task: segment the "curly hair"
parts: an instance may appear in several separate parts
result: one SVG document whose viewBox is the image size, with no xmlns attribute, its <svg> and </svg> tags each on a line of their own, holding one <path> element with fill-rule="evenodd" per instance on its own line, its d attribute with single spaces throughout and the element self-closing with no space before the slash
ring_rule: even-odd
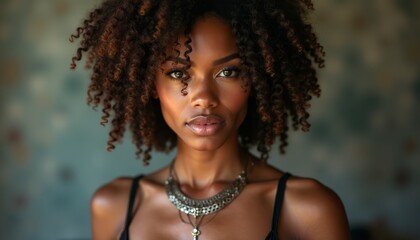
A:
<svg viewBox="0 0 420 240">
<path fill-rule="evenodd" d="M 289 126 L 306 131 L 310 129 L 308 108 L 312 96 L 320 96 L 320 90 L 315 68 L 322 68 L 324 64 L 324 51 L 306 18 L 308 11 L 314 9 L 311 0 L 174 0 L 105 0 L 99 7 L 92 11 L 88 17 L 70 38 L 71 43 L 80 37 L 80 45 L 72 60 L 71 69 L 76 68 L 76 62 L 82 60 L 82 55 L 87 54 L 86 67 L 92 69 L 91 80 L 87 93 L 88 97 L 87 101 L 95 110 L 99 104 L 103 104 L 101 125 L 106 125 L 112 118 L 107 150 L 111 151 L 122 138 L 128 125 L 131 130 L 138 157 L 143 156 L 143 161 L 147 165 L 151 159 L 150 150 L 169 151 L 176 147 L 177 136 L 166 124 L 161 113 L 159 101 L 153 98 L 155 74 L 164 58 L 167 46 L 181 46 L 177 41 L 179 34 L 185 34 L 186 38 L 184 44 L 188 50 L 183 54 L 187 61 L 192 50 L 190 43 L 189 32 L 193 23 L 203 14 L 214 14 L 230 25 L 238 46 L 243 76 L 247 76 L 245 83 L 251 85 L 251 94 L 248 105 L 247 115 L 239 130 L 240 144 L 246 148 L 257 147 L 261 160 L 266 161 L 271 147 L 276 139 L 280 139 L 279 150 L 284 153 L 287 142 Z M 186 94 L 186 82 L 181 94 Z"/>
</svg>

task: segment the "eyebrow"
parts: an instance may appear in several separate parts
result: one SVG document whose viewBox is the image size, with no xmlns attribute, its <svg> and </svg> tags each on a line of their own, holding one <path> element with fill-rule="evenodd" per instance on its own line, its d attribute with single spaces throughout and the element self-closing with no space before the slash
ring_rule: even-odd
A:
<svg viewBox="0 0 420 240">
<path fill-rule="evenodd" d="M 213 60 L 213 65 L 219 65 L 230 61 L 236 58 L 240 58 L 239 53 L 234 53 L 232 54 L 227 56 L 214 61 Z M 178 63 L 185 64 L 183 65 L 188 65 L 191 63 L 185 59 L 179 57 L 169 56 L 171 57 L 167 57 L 164 62 L 168 61 L 172 61 Z"/>
<path fill-rule="evenodd" d="M 234 54 L 229 55 L 220 59 L 214 61 L 213 64 L 213 65 L 217 65 L 228 62 L 231 60 L 235 59 L 236 58 L 240 58 L 238 53 L 234 53 Z"/>
<path fill-rule="evenodd" d="M 171 57 L 167 57 L 164 62 L 171 61 L 178 63 L 185 64 L 183 65 L 188 65 L 190 64 L 189 61 L 188 61 L 185 59 L 179 57 L 169 56 Z"/>
</svg>

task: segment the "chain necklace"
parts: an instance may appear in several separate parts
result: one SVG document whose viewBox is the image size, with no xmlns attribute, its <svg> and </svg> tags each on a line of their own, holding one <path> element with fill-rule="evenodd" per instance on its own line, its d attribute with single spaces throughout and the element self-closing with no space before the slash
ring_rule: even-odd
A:
<svg viewBox="0 0 420 240">
<path fill-rule="evenodd" d="M 169 200 L 179 211 L 184 213 L 187 215 L 189 224 L 193 227 L 192 234 L 194 240 L 198 240 L 198 236 L 201 234 L 199 227 L 204 217 L 205 216 L 219 211 L 226 207 L 231 202 L 241 193 L 246 184 L 246 172 L 244 168 L 240 175 L 224 189 L 214 196 L 207 199 L 192 199 L 185 195 L 179 188 L 179 183 L 173 176 L 173 166 L 171 166 L 170 173 L 165 183 L 165 189 Z M 190 219 L 190 215 L 194 218 L 194 222 Z M 181 216 L 181 220 L 184 221 Z"/>
<path fill-rule="evenodd" d="M 198 236 L 199 236 L 201 232 L 200 231 L 198 228 L 201 224 L 204 218 L 204 215 L 198 216 L 199 217 L 194 217 L 194 223 L 191 219 L 190 215 L 187 214 L 187 217 L 188 221 L 184 220 L 184 219 L 182 216 L 182 215 L 181 211 L 177 211 L 179 212 L 179 216 L 182 222 L 185 223 L 190 224 L 193 228 L 192 232 L 191 233 L 193 237 L 194 240 L 198 240 Z"/>
</svg>

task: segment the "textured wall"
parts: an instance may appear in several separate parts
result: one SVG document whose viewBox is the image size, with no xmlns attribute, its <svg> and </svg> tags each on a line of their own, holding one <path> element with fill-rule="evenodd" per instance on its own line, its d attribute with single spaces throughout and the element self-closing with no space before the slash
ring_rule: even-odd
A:
<svg viewBox="0 0 420 240">
<path fill-rule="evenodd" d="M 327 68 L 320 73 L 323 96 L 314 101 L 311 120 L 314 128 L 308 133 L 296 133 L 291 136 L 291 144 L 286 155 L 281 156 L 274 150 L 270 162 L 294 174 L 315 177 L 335 190 L 343 199 L 352 226 L 359 229 L 363 226 L 370 229 L 375 239 L 420 239 L 418 220 L 420 216 L 420 43 L 420 1 L 410 0 L 315 0 L 316 11 L 312 18 L 327 53 Z M 141 163 L 134 159 L 134 148 L 128 139 L 112 153 L 105 152 L 107 129 L 99 126 L 100 115 L 85 105 L 85 93 L 88 75 L 84 70 L 70 71 L 68 67 L 75 48 L 67 39 L 81 20 L 98 1 L 74 0 L 1 0 L 0 6 L 0 239 L 28 239 L 32 240 L 81 239 L 90 237 L 89 198 L 96 187 L 120 175 L 130 175 L 151 171 L 168 162 L 171 156 L 156 154 L 151 167 L 143 168 Z"/>
</svg>

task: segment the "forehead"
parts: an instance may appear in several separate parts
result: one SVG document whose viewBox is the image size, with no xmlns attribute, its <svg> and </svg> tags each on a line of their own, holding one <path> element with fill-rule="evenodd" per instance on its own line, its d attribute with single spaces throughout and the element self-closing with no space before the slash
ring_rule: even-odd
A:
<svg viewBox="0 0 420 240">
<path fill-rule="evenodd" d="M 191 59 L 199 57 L 216 58 L 238 52 L 235 38 L 229 25 L 218 17 L 211 15 L 207 15 L 197 19 L 197 20 L 192 26 L 189 36 L 192 39 L 190 44 L 192 51 L 189 55 Z M 178 48 L 182 57 L 187 49 L 184 44 L 187 40 L 184 34 L 180 34 L 178 42 L 179 42 Z"/>
</svg>

